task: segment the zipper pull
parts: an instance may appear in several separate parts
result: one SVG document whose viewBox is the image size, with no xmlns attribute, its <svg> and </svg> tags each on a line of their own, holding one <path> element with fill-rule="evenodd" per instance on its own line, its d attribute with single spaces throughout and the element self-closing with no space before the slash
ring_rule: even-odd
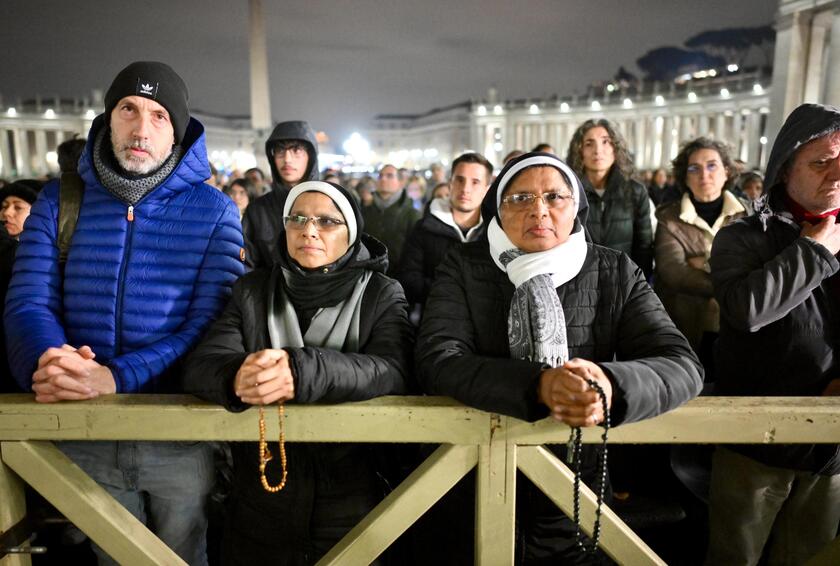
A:
<svg viewBox="0 0 840 566">
<path fill-rule="evenodd" d="M 130 223 L 134 221 L 134 207 L 129 205 L 127 215 L 127 219 Z"/>
</svg>

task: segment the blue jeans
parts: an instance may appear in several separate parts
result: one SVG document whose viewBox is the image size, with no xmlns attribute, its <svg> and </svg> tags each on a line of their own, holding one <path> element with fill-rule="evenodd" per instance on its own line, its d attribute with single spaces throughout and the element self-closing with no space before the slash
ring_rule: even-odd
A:
<svg viewBox="0 0 840 566">
<path fill-rule="evenodd" d="M 199 442 L 69 441 L 54 444 L 79 466 L 185 561 L 192 566 L 206 566 L 207 497 L 214 483 L 214 465 L 212 444 Z M 101 548 L 93 544 L 99 564 L 117 564 Z"/>
</svg>

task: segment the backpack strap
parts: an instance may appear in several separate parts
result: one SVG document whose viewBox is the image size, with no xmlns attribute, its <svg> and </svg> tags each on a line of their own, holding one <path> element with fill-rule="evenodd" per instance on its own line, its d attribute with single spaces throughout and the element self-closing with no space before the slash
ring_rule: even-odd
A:
<svg viewBox="0 0 840 566">
<path fill-rule="evenodd" d="M 66 262 L 71 240 L 77 224 L 84 190 L 84 183 L 80 175 L 75 172 L 65 172 L 61 174 L 60 182 L 59 205 L 58 228 L 57 243 L 59 250 L 59 265 L 63 267 Z"/>
</svg>

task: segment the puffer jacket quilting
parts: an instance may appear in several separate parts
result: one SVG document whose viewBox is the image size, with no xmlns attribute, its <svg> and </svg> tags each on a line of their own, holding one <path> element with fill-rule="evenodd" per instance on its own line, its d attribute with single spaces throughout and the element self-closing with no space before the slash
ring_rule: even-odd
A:
<svg viewBox="0 0 840 566">
<path fill-rule="evenodd" d="M 210 175 L 202 127 L 195 119 L 190 121 L 185 140 L 186 153 L 170 177 L 133 207 L 133 220 L 129 220 L 128 205 L 108 192 L 98 181 L 92 162 L 92 143 L 104 122 L 101 116 L 94 123 L 78 170 L 85 184 L 83 203 L 70 248 L 63 283 L 59 271 L 56 245 L 59 183 L 48 184 L 33 207 L 24 232 L 8 296 L 6 318 L 9 357 L 16 380 L 28 390 L 39 356 L 48 348 L 68 343 L 74 346 L 90 345 L 99 363 L 107 364 L 114 374 L 118 392 L 167 391 L 175 385 L 163 377 L 168 369 L 193 346 L 207 326 L 221 311 L 230 293 L 231 284 L 244 270 L 240 256 L 243 243 L 236 206 L 223 194 L 202 182 Z"/>
</svg>

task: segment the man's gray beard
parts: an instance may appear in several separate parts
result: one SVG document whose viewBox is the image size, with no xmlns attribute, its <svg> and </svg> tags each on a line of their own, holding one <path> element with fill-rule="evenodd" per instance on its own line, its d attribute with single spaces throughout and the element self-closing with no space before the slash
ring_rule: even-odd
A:
<svg viewBox="0 0 840 566">
<path fill-rule="evenodd" d="M 160 168 L 172 154 L 172 146 L 169 147 L 167 152 L 158 160 L 154 160 L 141 162 L 125 156 L 124 152 L 126 148 L 134 146 L 123 146 L 122 151 L 117 147 L 117 143 L 114 139 L 112 130 L 111 137 L 112 151 L 120 167 L 126 172 L 138 175 L 145 175 L 153 172 Z M 145 148 L 146 146 L 141 144 L 137 147 Z"/>
</svg>

